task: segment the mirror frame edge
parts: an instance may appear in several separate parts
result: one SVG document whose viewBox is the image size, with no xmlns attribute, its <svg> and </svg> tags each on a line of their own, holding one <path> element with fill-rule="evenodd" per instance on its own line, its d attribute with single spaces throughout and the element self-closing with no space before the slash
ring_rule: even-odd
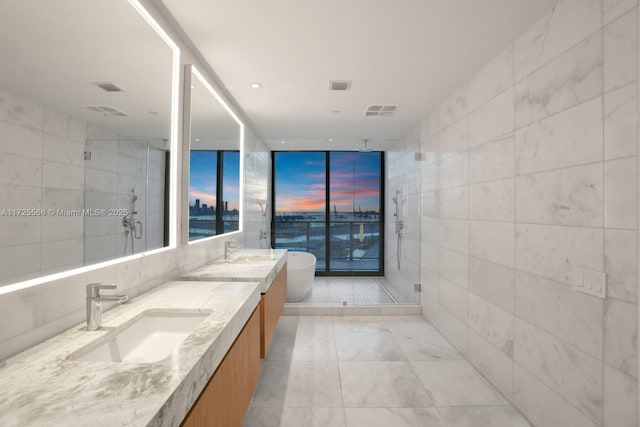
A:
<svg viewBox="0 0 640 427">
<path fill-rule="evenodd" d="M 198 69 L 194 64 L 185 64 L 184 69 L 183 124 L 182 167 L 182 193 L 181 204 L 183 214 L 181 232 L 182 245 L 192 245 L 213 240 L 224 237 L 234 237 L 243 233 L 244 229 L 244 204 L 245 146 L 245 124 L 238 116 L 203 74 Z M 193 74 L 203 84 L 208 91 L 240 127 L 239 142 L 239 157 L 240 161 L 239 184 L 239 201 L 238 230 L 192 241 L 189 241 L 189 202 L 191 135 L 191 88 Z"/>
<path fill-rule="evenodd" d="M 170 149 L 172 154 L 176 154 L 170 156 L 170 171 L 169 210 L 168 214 L 169 228 L 169 244 L 162 249 L 166 248 L 170 249 L 177 248 L 177 227 L 178 217 L 177 213 L 178 193 L 178 154 L 179 114 L 181 94 L 180 93 L 181 52 L 180 48 L 177 44 L 162 27 L 152 15 L 146 10 L 139 0 L 128 0 L 131 5 L 156 32 L 163 41 L 169 46 L 173 53 L 172 63 L 171 120 Z"/>
<path fill-rule="evenodd" d="M 192 97 L 191 90 L 193 64 L 185 64 L 183 67 L 184 72 L 183 79 L 183 93 L 182 106 L 183 120 L 181 154 L 182 165 L 181 172 L 182 177 L 181 186 L 180 208 L 181 214 L 180 240 L 182 246 L 189 245 L 189 200 L 190 178 L 190 162 L 191 140 L 191 101 Z"/>
</svg>

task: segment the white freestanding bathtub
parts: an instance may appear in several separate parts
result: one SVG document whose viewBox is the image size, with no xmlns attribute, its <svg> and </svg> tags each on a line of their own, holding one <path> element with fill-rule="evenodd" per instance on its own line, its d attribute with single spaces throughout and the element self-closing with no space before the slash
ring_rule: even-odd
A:
<svg viewBox="0 0 640 427">
<path fill-rule="evenodd" d="M 312 284 L 315 274 L 316 258 L 313 254 L 305 252 L 288 251 L 287 256 L 287 302 L 294 302 L 302 300 L 311 289 Z"/>
</svg>

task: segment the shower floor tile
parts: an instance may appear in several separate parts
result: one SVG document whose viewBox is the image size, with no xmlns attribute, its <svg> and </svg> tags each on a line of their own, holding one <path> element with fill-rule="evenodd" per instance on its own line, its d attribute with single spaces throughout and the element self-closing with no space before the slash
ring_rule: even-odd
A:
<svg viewBox="0 0 640 427">
<path fill-rule="evenodd" d="M 371 305 L 396 304 L 397 302 L 385 288 L 385 278 L 376 278 L 316 277 L 312 285 L 312 291 L 302 300 L 295 304 L 317 304 L 352 305 Z"/>
<path fill-rule="evenodd" d="M 336 427 L 426 427 L 528 427 L 529 423 L 496 389 L 421 316 L 375 316 L 282 316 L 274 337 L 267 359 L 262 362 L 260 379 L 244 422 L 243 427 L 281 427 L 285 426 Z"/>
</svg>

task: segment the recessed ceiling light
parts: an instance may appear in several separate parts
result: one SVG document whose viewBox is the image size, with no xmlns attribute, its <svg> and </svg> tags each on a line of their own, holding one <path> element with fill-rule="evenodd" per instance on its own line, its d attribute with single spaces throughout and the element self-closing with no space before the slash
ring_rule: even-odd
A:
<svg viewBox="0 0 640 427">
<path fill-rule="evenodd" d="M 336 115 L 342 113 L 338 110 L 333 110 L 331 113 Z"/>
<path fill-rule="evenodd" d="M 194 85 L 193 83 L 191 86 L 191 89 L 195 89 L 196 87 L 195 83 Z"/>
<path fill-rule="evenodd" d="M 285 141 L 283 140 L 280 141 L 281 144 L 285 144 Z"/>
<path fill-rule="evenodd" d="M 335 140 L 332 138 L 328 138 L 327 140 L 328 142 L 332 142 Z"/>
<path fill-rule="evenodd" d="M 251 84 L 250 82 L 250 87 L 256 89 L 261 88 L 262 86 L 262 84 L 258 82 L 252 82 Z"/>
<path fill-rule="evenodd" d="M 194 138 L 194 141 L 198 142 L 202 139 L 199 138 Z"/>
</svg>

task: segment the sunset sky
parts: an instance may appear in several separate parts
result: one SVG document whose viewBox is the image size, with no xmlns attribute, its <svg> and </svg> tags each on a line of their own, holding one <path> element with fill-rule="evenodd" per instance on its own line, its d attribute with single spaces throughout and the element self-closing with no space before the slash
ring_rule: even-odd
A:
<svg viewBox="0 0 640 427">
<path fill-rule="evenodd" d="M 325 212 L 326 156 L 324 152 L 277 152 L 275 156 L 275 178 L 276 208 L 277 212 Z M 359 152 L 331 152 L 330 157 L 330 210 L 333 211 L 333 205 L 340 212 L 351 212 L 355 201 L 355 209 L 379 211 L 380 197 L 380 153 L 374 152 L 367 153 Z"/>
<path fill-rule="evenodd" d="M 216 189 L 217 181 L 216 177 L 217 159 L 217 151 L 195 151 L 190 152 L 190 175 L 189 206 L 195 205 L 195 199 L 200 199 L 201 203 L 210 206 L 215 206 L 216 198 Z M 231 151 L 224 153 L 223 197 L 223 200 L 227 200 L 229 209 L 238 209 L 239 201 L 239 152 Z"/>
</svg>

